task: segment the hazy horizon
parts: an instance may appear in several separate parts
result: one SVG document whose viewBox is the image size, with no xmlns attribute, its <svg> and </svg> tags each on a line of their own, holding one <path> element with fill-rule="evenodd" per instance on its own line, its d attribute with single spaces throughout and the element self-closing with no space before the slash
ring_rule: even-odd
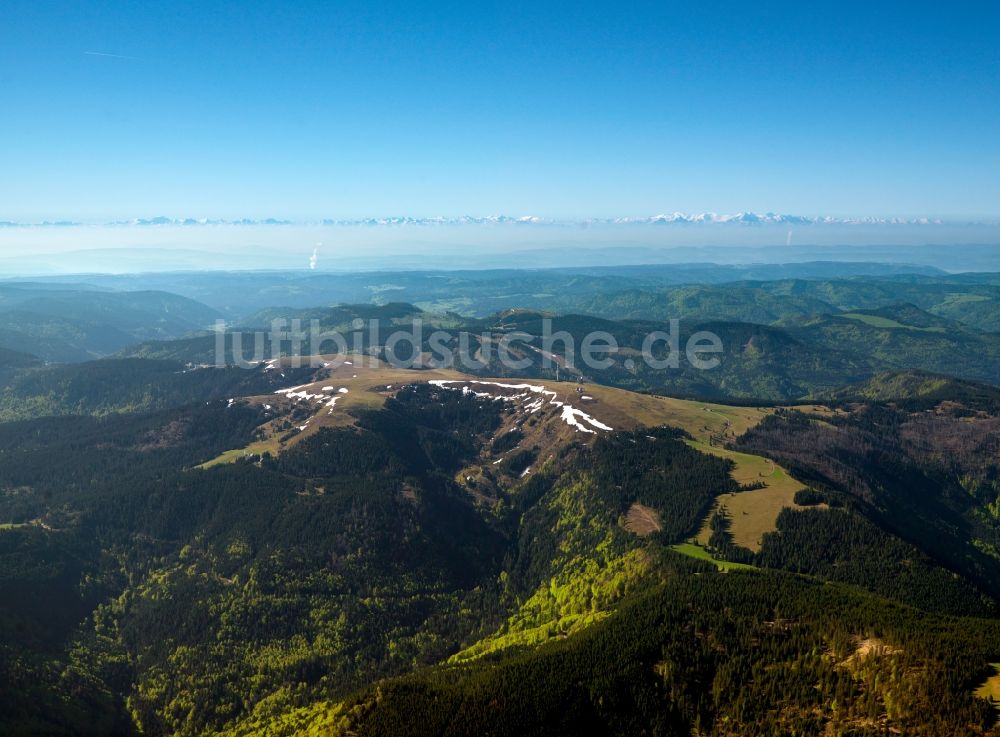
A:
<svg viewBox="0 0 1000 737">
<path fill-rule="evenodd" d="M 528 224 L 510 222 L 485 224 L 331 225 L 310 224 L 242 225 L 73 225 L 0 228 L 0 277 L 100 272 L 111 273 L 183 270 L 312 269 L 323 271 L 387 269 L 514 268 L 702 261 L 729 264 L 793 262 L 815 260 L 880 261 L 934 266 L 947 271 L 1000 271 L 1000 226 L 985 224 L 757 224 L 733 223 L 663 224 Z M 524 255 L 537 257 L 525 262 Z"/>
</svg>

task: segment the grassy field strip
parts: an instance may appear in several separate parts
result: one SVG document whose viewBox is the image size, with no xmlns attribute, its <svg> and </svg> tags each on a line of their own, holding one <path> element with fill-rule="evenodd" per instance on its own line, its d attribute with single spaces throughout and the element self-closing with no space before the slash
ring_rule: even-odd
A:
<svg viewBox="0 0 1000 737">
<path fill-rule="evenodd" d="M 940 326 L 924 327 L 912 326 L 903 324 L 889 318 L 871 315 L 855 313 L 841 313 L 839 317 L 857 321 L 873 327 L 885 329 L 902 329 L 926 332 L 941 333 L 945 332 L 944 328 Z"/>
<path fill-rule="evenodd" d="M 712 557 L 710 553 L 701 546 L 690 543 L 683 543 L 671 546 L 671 549 L 686 556 L 712 563 L 721 571 L 738 570 L 757 570 L 756 567 L 748 564 L 738 563 L 721 560 Z"/>
<path fill-rule="evenodd" d="M 1000 712 L 1000 663 L 990 663 L 991 666 L 994 670 L 994 674 L 986 679 L 975 691 L 976 696 L 982 698 L 991 699 L 994 703 L 995 708 Z"/>
</svg>

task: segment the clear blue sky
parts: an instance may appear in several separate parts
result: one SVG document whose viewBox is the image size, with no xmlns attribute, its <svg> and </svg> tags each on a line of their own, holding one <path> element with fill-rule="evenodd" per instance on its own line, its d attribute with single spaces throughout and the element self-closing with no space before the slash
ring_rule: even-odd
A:
<svg viewBox="0 0 1000 737">
<path fill-rule="evenodd" d="M 536 214 L 554 217 L 643 215 L 666 211 L 779 211 L 803 214 L 996 217 L 1000 209 L 1000 11 L 992 2 L 764 2 L 552 3 L 274 2 L 244 3 L 62 2 L 6 0 L 0 8 L 0 161 L 0 220 L 59 218 L 94 220 L 153 216 L 318 218 L 385 215 Z"/>
</svg>

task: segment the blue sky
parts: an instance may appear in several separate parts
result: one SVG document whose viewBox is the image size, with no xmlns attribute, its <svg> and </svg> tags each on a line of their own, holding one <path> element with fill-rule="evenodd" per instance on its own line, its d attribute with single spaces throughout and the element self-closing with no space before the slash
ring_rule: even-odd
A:
<svg viewBox="0 0 1000 737">
<path fill-rule="evenodd" d="M 0 11 L 0 135 L 3 169 L 0 179 L 0 220 L 69 219 L 95 221 L 156 216 L 225 218 L 347 218 L 387 215 L 535 214 L 550 217 L 601 217 L 677 211 L 773 211 L 817 215 L 880 215 L 976 218 L 1000 216 L 1000 11 L 995 3 L 708 2 L 608 3 L 418 3 L 402 2 L 308 3 L 90 3 L 7 0 Z"/>
</svg>

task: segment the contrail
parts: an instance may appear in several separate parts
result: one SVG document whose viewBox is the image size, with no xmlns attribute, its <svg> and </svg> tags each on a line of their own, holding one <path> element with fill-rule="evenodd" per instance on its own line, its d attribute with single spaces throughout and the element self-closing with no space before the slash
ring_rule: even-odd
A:
<svg viewBox="0 0 1000 737">
<path fill-rule="evenodd" d="M 131 60 L 138 60 L 137 57 L 97 51 L 84 51 L 83 54 L 86 55 L 120 59 Z"/>
</svg>

